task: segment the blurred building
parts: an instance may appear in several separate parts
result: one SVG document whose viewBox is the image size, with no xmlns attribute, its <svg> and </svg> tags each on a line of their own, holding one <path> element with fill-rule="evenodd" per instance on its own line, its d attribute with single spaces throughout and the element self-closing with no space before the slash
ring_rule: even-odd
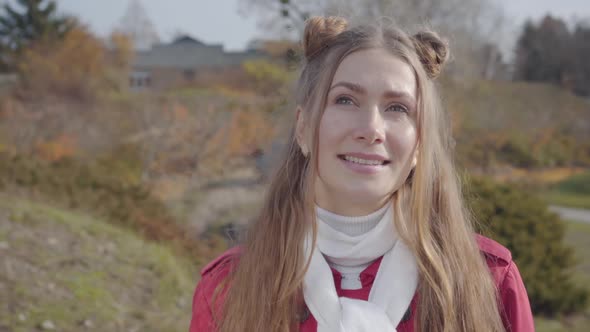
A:
<svg viewBox="0 0 590 332">
<path fill-rule="evenodd" d="M 191 83 L 196 81 L 200 75 L 239 66 L 246 60 L 264 57 L 264 52 L 252 48 L 243 52 L 225 52 L 221 44 L 206 44 L 188 35 L 181 35 L 170 43 L 159 43 L 154 45 L 148 50 L 138 50 L 133 63 L 130 78 L 130 85 L 133 90 L 159 89 Z"/>
<path fill-rule="evenodd" d="M 239 66 L 246 60 L 262 57 L 263 48 L 252 45 L 246 52 L 225 52 L 221 44 L 206 44 L 188 35 L 180 35 L 169 43 L 161 43 L 156 28 L 139 0 L 130 0 L 128 7 L 115 30 L 127 36 L 132 42 L 136 53 L 133 61 L 129 81 L 131 89 L 135 91 L 150 90 L 156 90 L 189 84 L 201 79 L 204 73 L 222 74 L 222 70 L 226 70 Z"/>
</svg>

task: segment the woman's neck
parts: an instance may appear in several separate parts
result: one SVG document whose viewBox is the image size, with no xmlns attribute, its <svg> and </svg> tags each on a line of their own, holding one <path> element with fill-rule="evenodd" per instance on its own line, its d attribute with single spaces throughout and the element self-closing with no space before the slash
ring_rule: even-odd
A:
<svg viewBox="0 0 590 332">
<path fill-rule="evenodd" d="M 316 190 L 315 201 L 316 205 L 331 212 L 342 216 L 355 217 L 360 217 L 369 215 L 381 209 L 391 201 L 391 196 L 385 196 L 377 198 L 373 197 L 361 197 L 357 194 L 353 195 L 349 195 L 344 193 L 340 193 L 336 194 L 332 192 L 328 192 L 324 189 L 320 190 Z"/>
<path fill-rule="evenodd" d="M 346 216 L 335 213 L 316 205 L 316 213 L 318 218 L 335 230 L 351 236 L 358 236 L 367 233 L 377 225 L 387 211 L 388 205 L 386 205 L 371 213 L 363 216 Z"/>
</svg>

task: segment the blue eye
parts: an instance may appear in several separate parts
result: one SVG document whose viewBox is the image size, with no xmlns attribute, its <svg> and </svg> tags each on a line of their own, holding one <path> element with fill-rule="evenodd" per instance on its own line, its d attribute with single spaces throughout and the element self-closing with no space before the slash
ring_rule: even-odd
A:
<svg viewBox="0 0 590 332">
<path fill-rule="evenodd" d="M 335 100 L 336 105 L 337 104 L 352 105 L 354 105 L 354 101 L 349 97 L 343 96 L 339 97 Z"/>
<path fill-rule="evenodd" d="M 386 110 L 386 111 L 390 111 L 399 112 L 408 113 L 408 108 L 400 104 L 392 104 L 394 105 L 390 105 Z"/>
</svg>

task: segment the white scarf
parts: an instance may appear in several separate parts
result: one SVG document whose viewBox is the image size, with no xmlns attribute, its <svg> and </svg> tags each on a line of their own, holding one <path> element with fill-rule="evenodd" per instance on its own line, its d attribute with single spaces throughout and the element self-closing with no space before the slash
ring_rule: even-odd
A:
<svg viewBox="0 0 590 332">
<path fill-rule="evenodd" d="M 416 290 L 418 279 L 418 272 L 416 262 L 412 253 L 402 241 L 398 239 L 393 222 L 393 212 L 390 206 L 380 222 L 368 233 L 353 237 L 337 231 L 318 219 L 318 236 L 315 251 L 311 245 L 312 235 L 307 236 L 304 246 L 307 255 L 312 255 L 309 268 L 305 275 L 303 291 L 306 304 L 318 323 L 318 332 L 395 332 L 396 328 L 410 304 Z M 383 257 L 367 301 L 338 297 L 330 268 L 323 255 L 327 255 L 335 264 L 346 265 L 359 265 Z"/>
</svg>

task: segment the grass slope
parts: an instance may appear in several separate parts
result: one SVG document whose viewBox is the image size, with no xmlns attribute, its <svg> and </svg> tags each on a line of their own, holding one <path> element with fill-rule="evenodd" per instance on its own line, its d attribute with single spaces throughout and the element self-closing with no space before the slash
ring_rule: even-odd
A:
<svg viewBox="0 0 590 332">
<path fill-rule="evenodd" d="M 540 195 L 547 203 L 557 205 L 574 208 L 586 209 L 590 209 L 590 195 L 579 194 L 560 191 L 558 190 L 550 190 Z"/>
<path fill-rule="evenodd" d="M 84 215 L 75 214 L 44 205 L 15 199 L 4 194 L 0 196 L 0 262 L 0 331 L 37 331 L 44 321 L 50 320 L 58 331 L 185 331 L 189 324 L 191 300 L 197 274 L 193 263 L 177 257 L 165 246 L 146 242 L 134 233 Z"/>
<path fill-rule="evenodd" d="M 552 186 L 544 195 L 545 199 L 553 204 L 567 206 L 577 208 L 590 209 L 590 170 L 573 175 L 567 178 L 566 178 Z"/>
</svg>

